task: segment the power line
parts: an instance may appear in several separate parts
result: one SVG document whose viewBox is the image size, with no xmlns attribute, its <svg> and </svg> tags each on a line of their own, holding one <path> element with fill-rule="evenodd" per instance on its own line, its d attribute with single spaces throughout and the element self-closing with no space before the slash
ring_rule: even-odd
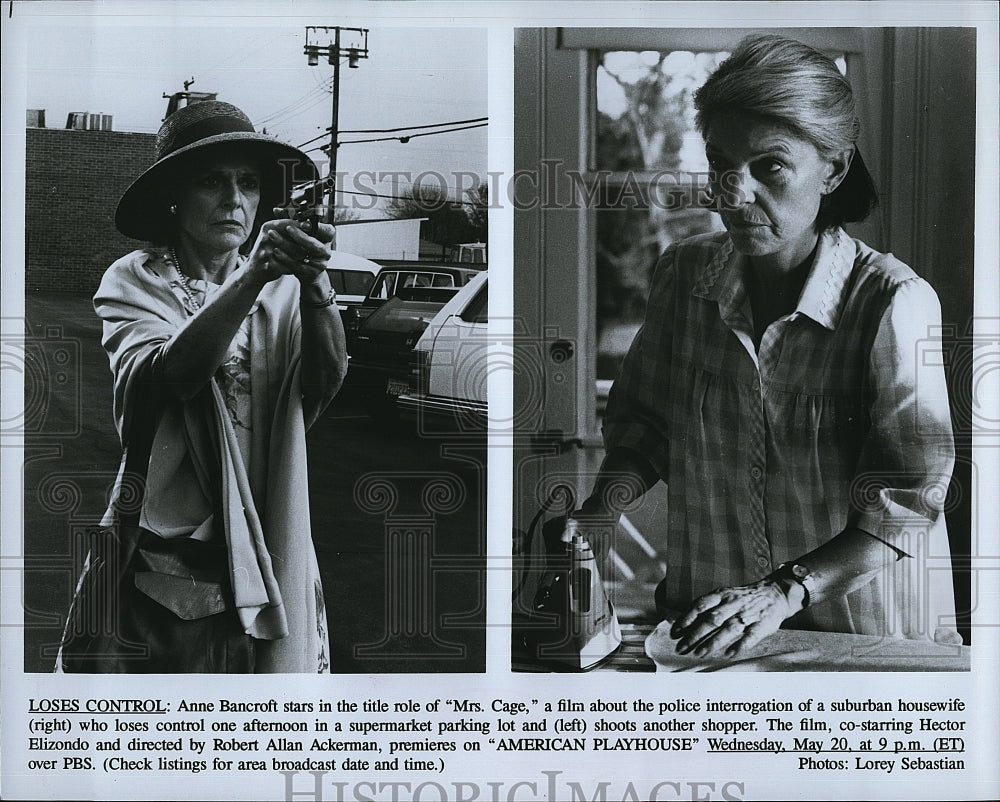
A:
<svg viewBox="0 0 1000 802">
<path fill-rule="evenodd" d="M 409 130 L 416 130 L 463 124 L 464 123 L 480 123 L 487 125 L 488 117 L 470 119 L 422 125 L 404 126 L 396 128 L 380 129 L 361 129 L 341 131 L 340 134 L 377 133 L 388 133 Z M 389 137 L 380 139 L 360 140 L 343 142 L 339 144 L 349 144 L 359 142 L 368 142 L 398 140 L 403 138 L 397 137 Z M 317 140 L 328 136 L 329 127 L 325 132 L 308 140 L 297 146 L 301 148 Z M 407 139 L 419 136 L 426 136 L 430 134 L 413 134 L 412 137 L 404 137 Z M 433 133 L 448 133 L 451 131 L 441 131 Z M 465 130 L 463 127 L 450 130 Z M 470 125 L 469 128 L 482 126 L 476 125 Z"/>
<path fill-rule="evenodd" d="M 316 86 L 292 102 L 261 119 L 255 122 L 260 125 L 275 121 L 278 118 L 291 113 L 292 111 L 305 110 L 302 108 L 308 104 L 316 105 L 312 102 L 322 99 L 329 93 L 329 89 L 328 85 L 331 81 L 326 81 L 324 84 Z"/>
<path fill-rule="evenodd" d="M 389 178 L 406 182 L 410 187 L 414 187 L 418 190 L 422 186 L 420 182 L 415 182 L 410 178 L 408 173 L 402 175 L 397 172 L 395 173 L 387 173 L 377 183 L 381 183 Z M 468 192 L 473 188 L 465 187 L 461 188 L 452 185 L 441 183 L 435 183 L 435 188 L 447 189 L 456 192 Z M 480 178 L 480 184 L 487 182 L 483 179 L 477 174 L 476 178 Z M 420 174 L 418 174 L 417 178 L 420 178 Z M 442 177 L 439 173 L 437 177 Z"/>
<path fill-rule="evenodd" d="M 328 130 L 304 142 L 297 146 L 298 149 L 302 149 L 306 145 L 307 145 L 319 139 L 326 138 L 329 134 Z M 318 150 L 323 148 L 316 147 L 309 150 Z"/>
<path fill-rule="evenodd" d="M 412 195 L 406 196 L 392 195 L 370 192 L 355 191 L 337 188 L 335 193 L 346 194 L 400 201 L 415 201 L 419 203 L 421 199 L 417 196 Z M 441 205 L 450 204 L 485 208 L 489 208 L 489 205 L 478 200 L 454 200 L 445 198 L 441 200 Z M 301 192 L 305 192 L 325 183 L 327 179 L 319 179 L 296 185 L 294 189 Z M 453 190 L 454 187 L 447 187 Z"/>
<path fill-rule="evenodd" d="M 482 127 L 486 127 L 489 123 L 480 123 L 441 131 L 431 131 L 403 136 L 397 137 L 385 137 L 357 140 L 340 141 L 338 145 L 367 143 L 385 141 L 398 141 L 404 144 L 414 138 L 445 134 Z"/>
<path fill-rule="evenodd" d="M 407 130 L 413 130 L 433 128 L 455 125 L 484 122 L 488 121 L 488 117 L 476 118 L 421 125 L 413 125 L 394 128 L 378 129 L 367 129 L 343 130 L 339 133 L 355 134 L 366 133 L 392 133 Z"/>
<path fill-rule="evenodd" d="M 312 101 L 318 97 L 322 97 L 329 92 L 324 86 L 318 86 L 309 90 L 304 94 L 298 98 L 257 121 L 259 123 L 264 123 L 269 122 Z"/>
<path fill-rule="evenodd" d="M 413 199 L 413 195 L 408 196 L 388 195 L 371 192 L 365 192 L 337 189 L 337 193 L 360 195 L 397 200 L 406 200 Z M 461 190 L 456 186 L 444 184 L 435 184 L 434 187 L 450 191 L 457 194 L 461 191 L 465 193 L 475 192 L 473 188 L 464 188 Z M 327 179 L 321 179 L 316 181 L 296 186 L 298 190 L 305 191 L 324 182 Z M 421 185 L 409 181 L 410 186 L 419 192 Z M 477 201 L 471 201 L 472 205 L 484 205 Z M 407 180 L 404 176 L 394 176 L 401 179 Z M 481 184 L 486 182 L 481 180 Z"/>
<path fill-rule="evenodd" d="M 311 97 L 305 96 L 296 103 L 292 104 L 260 121 L 257 121 L 257 125 L 279 125 L 291 118 L 299 115 L 314 107 L 325 100 L 326 92 Z"/>
<path fill-rule="evenodd" d="M 421 204 L 421 198 L 412 196 L 401 196 L 337 189 L 337 194 L 347 194 L 393 200 L 406 201 L 411 201 Z M 432 211 L 436 208 L 449 204 L 486 208 L 488 208 L 488 204 L 475 200 L 454 200 L 447 198 L 441 198 L 436 200 L 432 203 L 427 203 L 428 211 Z"/>
<path fill-rule="evenodd" d="M 292 118 L 300 116 L 306 112 L 326 101 L 326 97 L 322 96 L 318 96 L 312 101 L 282 115 L 280 119 L 273 120 L 271 125 L 279 125 L 285 123 Z"/>
</svg>

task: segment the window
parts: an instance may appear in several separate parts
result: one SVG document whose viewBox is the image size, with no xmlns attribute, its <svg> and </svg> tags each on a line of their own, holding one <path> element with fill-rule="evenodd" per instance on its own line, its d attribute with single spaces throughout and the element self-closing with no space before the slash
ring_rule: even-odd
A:
<svg viewBox="0 0 1000 802">
<path fill-rule="evenodd" d="M 720 61 L 749 33 L 785 34 L 833 54 L 844 54 L 863 120 L 862 137 L 869 169 L 882 153 L 880 130 L 885 97 L 881 83 L 867 80 L 867 74 L 878 75 L 883 63 L 882 32 L 856 28 L 747 29 L 646 27 L 520 29 L 515 50 L 515 169 L 536 176 L 536 202 L 516 211 L 514 246 L 514 311 L 528 337 L 564 339 L 576 347 L 569 362 L 550 359 L 539 364 L 546 393 L 539 428 L 590 444 L 600 442 L 600 410 L 603 396 L 643 316 L 652 271 L 659 253 L 673 241 L 720 225 L 718 219 L 698 205 L 698 175 L 707 167 L 690 106 L 693 93 Z M 528 405 L 534 386 L 525 381 L 514 388 Z M 883 238 L 859 229 L 853 233 L 877 247 Z"/>
<path fill-rule="evenodd" d="M 613 380 L 642 319 L 651 276 L 657 257 L 671 242 L 721 227 L 716 216 L 697 205 L 696 196 L 703 189 L 707 167 L 702 141 L 694 125 L 693 93 L 728 54 L 723 51 L 695 53 L 688 51 L 607 51 L 595 53 L 596 118 L 594 152 L 597 171 L 594 180 L 606 185 L 599 188 L 600 203 L 596 214 L 597 326 L 597 380 Z"/>
<path fill-rule="evenodd" d="M 659 254 L 672 243 L 699 233 L 722 229 L 720 218 L 700 204 L 706 192 L 708 167 L 702 138 L 695 126 L 694 93 L 729 54 L 726 50 L 599 50 L 593 52 L 595 112 L 592 152 L 595 170 L 591 175 L 591 187 L 598 201 L 595 223 L 597 307 L 597 379 L 606 381 L 615 378 L 628 347 L 642 321 L 652 271 Z M 846 59 L 841 55 L 836 61 L 846 75 Z"/>
<path fill-rule="evenodd" d="M 373 276 L 370 272 L 361 271 L 333 269 L 328 269 L 327 273 L 330 278 L 332 286 L 337 294 L 359 295 L 363 296 L 367 294 L 373 282 Z"/>
<path fill-rule="evenodd" d="M 488 291 L 485 285 L 476 295 L 460 316 L 463 321 L 471 323 L 488 323 Z"/>
<path fill-rule="evenodd" d="M 370 297 L 375 300 L 386 300 L 394 295 L 395 284 L 398 274 L 394 272 L 383 272 L 378 277 L 369 294 Z"/>
</svg>

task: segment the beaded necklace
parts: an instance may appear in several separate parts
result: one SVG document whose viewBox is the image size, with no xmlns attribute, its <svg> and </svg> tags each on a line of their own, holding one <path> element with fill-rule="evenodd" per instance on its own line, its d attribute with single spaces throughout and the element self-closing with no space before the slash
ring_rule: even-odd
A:
<svg viewBox="0 0 1000 802">
<path fill-rule="evenodd" d="M 175 250 L 171 248 L 169 253 L 172 264 L 177 274 L 182 288 L 193 310 L 197 311 L 201 307 L 201 303 L 197 302 L 194 292 L 189 283 L 188 277 L 184 274 L 180 268 L 180 263 Z"/>
</svg>

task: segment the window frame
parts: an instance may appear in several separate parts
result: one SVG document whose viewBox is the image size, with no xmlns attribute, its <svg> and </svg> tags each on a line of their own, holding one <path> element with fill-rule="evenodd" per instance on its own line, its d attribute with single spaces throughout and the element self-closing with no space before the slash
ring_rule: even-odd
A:
<svg viewBox="0 0 1000 802">
<path fill-rule="evenodd" d="M 622 186 L 630 174 L 639 184 L 656 172 L 634 171 L 630 172 L 599 170 L 597 163 L 597 74 L 601 53 L 617 51 L 732 51 L 741 39 L 755 33 L 779 34 L 805 42 L 835 58 L 843 55 L 858 104 L 859 114 L 864 121 L 862 147 L 871 168 L 870 148 L 865 147 L 864 142 L 880 142 L 881 120 L 873 111 L 866 78 L 865 57 L 872 35 L 871 29 L 842 27 L 831 28 L 559 28 L 556 33 L 556 50 L 580 52 L 586 73 L 583 77 L 586 90 L 584 94 L 567 100 L 578 100 L 584 104 L 582 108 L 566 109 L 567 117 L 585 120 L 585 130 L 580 132 L 580 165 L 587 190 L 592 192 L 595 182 L 603 180 L 608 188 Z M 580 404 L 577 427 L 584 435 L 584 441 L 597 442 L 600 438 L 600 420 L 610 382 L 597 380 L 596 305 L 592 303 L 591 308 L 579 310 L 581 333 L 594 347 L 587 350 L 582 370 L 588 378 L 588 385 L 594 388 L 595 405 Z M 587 243 L 588 254 L 581 254 L 581 264 L 588 272 L 587 282 L 596 289 L 596 209 L 585 208 L 580 219 L 583 228 L 580 240 Z M 869 241 L 877 241 L 882 238 L 868 233 Z"/>
</svg>

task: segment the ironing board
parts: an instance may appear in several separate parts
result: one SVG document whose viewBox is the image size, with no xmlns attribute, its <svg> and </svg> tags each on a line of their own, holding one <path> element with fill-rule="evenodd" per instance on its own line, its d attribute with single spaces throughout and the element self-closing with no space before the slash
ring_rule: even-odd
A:
<svg viewBox="0 0 1000 802">
<path fill-rule="evenodd" d="M 928 642 L 836 633 L 782 630 L 767 638 L 746 656 L 738 660 L 698 658 L 676 654 L 667 623 L 625 622 L 621 624 L 622 645 L 613 655 L 592 670 L 620 672 L 815 671 L 970 671 L 971 649 L 967 646 L 952 646 Z M 532 672 L 551 672 L 552 667 L 526 661 L 515 654 L 512 664 L 513 671 Z"/>
</svg>

